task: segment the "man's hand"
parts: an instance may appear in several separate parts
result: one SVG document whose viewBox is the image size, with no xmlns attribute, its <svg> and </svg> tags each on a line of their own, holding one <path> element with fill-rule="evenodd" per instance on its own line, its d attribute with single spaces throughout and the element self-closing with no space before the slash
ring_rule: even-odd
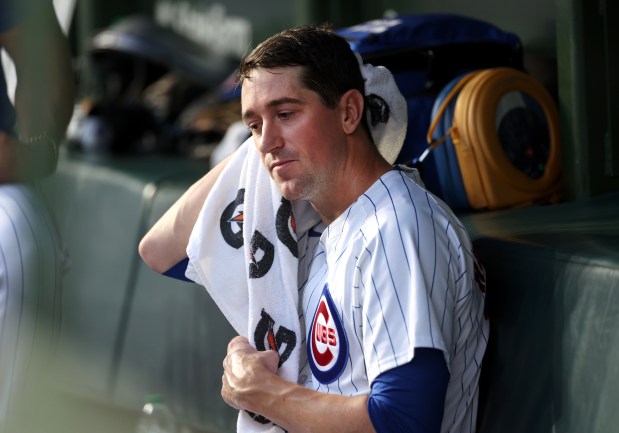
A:
<svg viewBox="0 0 619 433">
<path fill-rule="evenodd" d="M 367 409 L 367 396 L 363 395 L 352 397 L 322 393 L 305 388 L 295 383 L 289 382 L 277 375 L 279 356 L 274 350 L 256 351 L 245 337 L 236 337 L 229 343 L 226 357 L 223 363 L 224 371 L 222 378 L 222 397 L 230 405 L 240 410 L 246 410 L 263 416 L 292 433 L 374 433 Z"/>
<path fill-rule="evenodd" d="M 251 346 L 247 338 L 238 336 L 228 344 L 227 355 L 223 362 L 224 370 L 221 394 L 226 403 L 235 408 L 255 411 L 253 403 L 258 393 L 262 392 L 269 382 L 277 372 L 279 359 L 278 353 L 272 350 L 258 351 Z"/>
</svg>

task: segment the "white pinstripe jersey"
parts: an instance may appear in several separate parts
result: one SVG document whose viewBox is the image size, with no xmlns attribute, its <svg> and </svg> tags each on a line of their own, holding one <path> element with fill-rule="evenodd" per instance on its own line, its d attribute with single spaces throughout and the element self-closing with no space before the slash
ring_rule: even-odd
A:
<svg viewBox="0 0 619 433">
<path fill-rule="evenodd" d="M 68 265 L 68 258 L 53 219 L 41 198 L 31 186 L 20 184 L 0 184 L 0 432 L 7 415 L 14 415 L 14 407 L 17 399 L 33 389 L 41 378 L 41 373 L 49 369 L 49 364 L 60 323 L 62 277 Z"/>
<path fill-rule="evenodd" d="M 475 261 L 468 236 L 460 222 L 444 204 L 400 171 L 393 170 L 383 176 L 336 220 L 325 229 L 320 238 L 311 232 L 300 240 L 300 277 L 302 319 L 305 323 L 308 360 L 302 367 L 300 379 L 306 386 L 319 391 L 347 395 L 368 394 L 373 380 L 383 372 L 407 363 L 414 357 L 414 347 L 436 348 L 443 351 L 451 376 L 446 395 L 442 431 L 471 432 L 475 430 L 478 388 L 481 361 L 487 344 L 488 324 L 483 315 L 484 296 L 475 280 Z"/>
</svg>

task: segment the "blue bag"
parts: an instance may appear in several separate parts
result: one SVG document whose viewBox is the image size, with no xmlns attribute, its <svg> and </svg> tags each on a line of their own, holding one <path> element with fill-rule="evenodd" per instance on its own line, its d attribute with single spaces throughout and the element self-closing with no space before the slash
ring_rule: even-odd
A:
<svg viewBox="0 0 619 433">
<path fill-rule="evenodd" d="M 519 69 L 523 68 L 522 44 L 518 36 L 500 29 L 490 23 L 454 14 L 414 14 L 374 20 L 338 30 L 339 34 L 348 40 L 353 50 L 359 53 L 366 63 L 385 66 L 392 72 L 400 90 L 407 100 L 409 117 L 408 128 L 403 148 L 396 163 L 411 163 L 427 148 L 426 135 L 431 118 L 433 104 L 440 90 L 449 82 L 456 77 L 470 71 L 499 66 L 507 66 Z M 423 177 L 428 189 L 440 195 L 440 189 L 434 155 L 430 154 L 421 168 Z"/>
<path fill-rule="evenodd" d="M 434 105 L 432 109 L 431 118 L 434 119 L 438 116 L 436 128 L 433 132 L 431 138 L 434 140 L 439 140 L 445 137 L 445 142 L 433 149 L 432 152 L 438 180 L 438 190 L 437 192 L 444 201 L 449 204 L 451 208 L 457 211 L 470 208 L 463 182 L 458 160 L 451 136 L 447 135 L 452 125 L 455 104 L 457 100 L 458 91 L 444 109 L 444 113 L 439 114 L 439 109 L 445 100 L 459 83 L 463 76 L 458 76 L 445 85 L 436 98 Z"/>
</svg>

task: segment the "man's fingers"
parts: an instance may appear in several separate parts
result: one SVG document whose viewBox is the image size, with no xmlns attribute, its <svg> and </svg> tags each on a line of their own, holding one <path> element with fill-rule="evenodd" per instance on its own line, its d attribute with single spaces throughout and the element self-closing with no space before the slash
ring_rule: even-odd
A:
<svg viewBox="0 0 619 433">
<path fill-rule="evenodd" d="M 264 364 L 271 373 L 277 373 L 279 365 L 279 354 L 275 351 L 271 350 L 267 350 L 259 353 Z"/>
<path fill-rule="evenodd" d="M 246 349 L 251 346 L 248 339 L 246 337 L 240 336 L 235 336 L 229 343 L 227 348 L 227 352 L 229 353 L 233 351 L 244 349 Z"/>
</svg>

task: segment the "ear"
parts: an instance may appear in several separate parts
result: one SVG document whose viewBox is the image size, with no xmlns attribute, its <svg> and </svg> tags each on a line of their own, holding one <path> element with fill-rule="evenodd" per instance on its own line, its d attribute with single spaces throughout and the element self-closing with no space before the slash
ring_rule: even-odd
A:
<svg viewBox="0 0 619 433">
<path fill-rule="evenodd" d="M 352 89 L 343 94 L 340 100 L 340 105 L 342 116 L 342 126 L 345 133 L 350 134 L 356 131 L 360 125 L 362 119 L 365 114 L 365 103 L 364 96 L 358 90 Z"/>
</svg>

